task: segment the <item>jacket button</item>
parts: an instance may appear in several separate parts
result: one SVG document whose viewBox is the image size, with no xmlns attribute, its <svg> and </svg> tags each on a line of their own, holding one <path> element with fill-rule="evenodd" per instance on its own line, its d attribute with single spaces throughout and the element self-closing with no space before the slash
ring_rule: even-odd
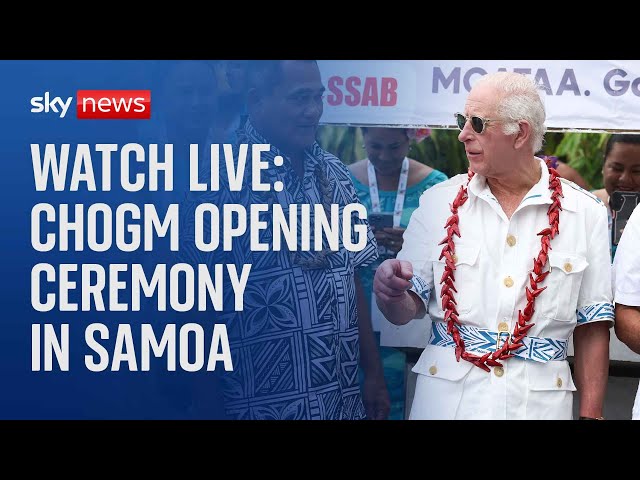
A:
<svg viewBox="0 0 640 480">
<path fill-rule="evenodd" d="M 563 384 L 563 383 L 561 378 L 557 378 L 556 384 L 558 388 L 561 388 Z"/>
<path fill-rule="evenodd" d="M 504 279 L 504 284 L 507 288 L 511 288 L 514 284 L 514 283 L 513 279 L 509 276 Z"/>
<path fill-rule="evenodd" d="M 499 366 L 494 368 L 494 373 L 497 377 L 501 377 L 504 375 L 504 371 L 503 367 L 499 367 Z"/>
<path fill-rule="evenodd" d="M 501 332 L 507 332 L 509 331 L 509 327 L 507 323 L 505 322 L 501 322 L 498 326 L 498 331 Z"/>
<path fill-rule="evenodd" d="M 434 365 L 429 368 L 429 372 L 431 375 L 435 375 L 437 372 L 437 367 Z"/>
<path fill-rule="evenodd" d="M 509 233 L 506 240 L 508 245 L 511 247 L 515 246 L 516 242 L 516 237 L 510 234 Z"/>
<path fill-rule="evenodd" d="M 564 264 L 564 270 L 568 273 L 570 273 L 572 270 L 572 264 L 568 262 Z"/>
</svg>

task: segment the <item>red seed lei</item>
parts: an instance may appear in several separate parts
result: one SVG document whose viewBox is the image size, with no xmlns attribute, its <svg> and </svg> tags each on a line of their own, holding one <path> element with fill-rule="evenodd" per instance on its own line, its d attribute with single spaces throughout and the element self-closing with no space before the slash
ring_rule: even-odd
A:
<svg viewBox="0 0 640 480">
<path fill-rule="evenodd" d="M 453 337 L 455 345 L 455 354 L 458 362 L 461 358 L 488 372 L 491 366 L 503 366 L 500 362 L 516 355 L 512 353 L 523 346 L 522 340 L 528 331 L 534 324 L 530 322 L 534 313 L 535 298 L 547 287 L 537 287 L 548 275 L 549 271 L 543 272 L 548 260 L 548 250 L 551 249 L 550 242 L 559 232 L 559 214 L 562 209 L 560 199 L 563 195 L 561 183 L 556 170 L 548 165 L 549 175 L 549 186 L 552 202 L 548 209 L 549 227 L 536 234 L 541 237 L 541 250 L 533 262 L 533 270 L 529 273 L 530 287 L 525 287 L 527 303 L 524 309 L 518 311 L 518 320 L 510 337 L 494 353 L 490 352 L 481 356 L 466 352 L 464 341 L 461 337 L 458 328 L 459 322 L 454 293 L 457 293 L 454 274 L 456 267 L 453 258 L 455 254 L 454 234 L 460 237 L 458 210 L 468 199 L 467 187 L 475 172 L 469 170 L 467 184 L 461 186 L 450 208 L 452 214 L 448 219 L 445 225 L 447 235 L 438 245 L 444 245 L 439 259 L 445 258 L 445 268 L 440 282 L 442 286 L 441 295 L 442 308 L 444 312 L 444 319 L 447 323 L 447 333 Z"/>
</svg>

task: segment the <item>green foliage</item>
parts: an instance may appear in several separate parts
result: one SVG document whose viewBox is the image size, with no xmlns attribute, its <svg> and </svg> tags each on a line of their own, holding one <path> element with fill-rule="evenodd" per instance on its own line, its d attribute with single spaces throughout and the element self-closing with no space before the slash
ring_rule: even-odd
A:
<svg viewBox="0 0 640 480">
<path fill-rule="evenodd" d="M 417 144 L 413 143 L 409 153 L 410 157 L 439 170 L 451 177 L 459 173 L 466 172 L 468 165 L 463 145 L 457 139 L 459 132 L 455 130 L 439 129 L 432 129 L 430 137 Z M 325 125 L 320 127 L 319 136 L 319 142 L 322 147 L 335 155 L 348 165 L 366 157 L 366 153 L 363 147 L 363 139 L 361 131 L 358 127 Z"/>
<path fill-rule="evenodd" d="M 557 156 L 560 158 L 565 157 L 565 161 L 572 167 L 580 173 L 593 189 L 598 189 L 603 187 L 602 180 L 602 168 L 605 144 L 610 134 L 592 133 L 564 133 L 562 138 L 553 151 L 553 155 Z"/>
<path fill-rule="evenodd" d="M 610 134 L 591 133 L 547 132 L 545 139 L 544 154 L 558 156 L 579 172 L 586 181 L 595 189 L 602 188 L 602 164 L 605 144 Z M 467 172 L 468 164 L 463 144 L 458 140 L 459 131 L 455 129 L 432 129 L 430 137 L 417 144 L 413 143 L 408 156 L 443 172 L 450 177 Z M 322 125 L 319 134 L 319 143 L 323 148 L 337 156 L 347 165 L 366 157 L 361 130 L 357 127 Z"/>
<path fill-rule="evenodd" d="M 433 144 L 435 147 L 435 154 L 428 161 L 424 162 L 443 172 L 451 177 L 461 173 L 466 173 L 468 168 L 468 162 L 463 144 L 458 139 L 459 131 L 450 129 L 431 129 L 431 136 L 422 143 L 427 144 Z"/>
<path fill-rule="evenodd" d="M 558 145 L 562 140 L 566 133 L 560 132 L 547 132 L 545 135 L 543 147 L 542 154 L 547 155 L 554 155 Z"/>
<path fill-rule="evenodd" d="M 322 125 L 319 130 L 318 141 L 322 148 L 337 156 L 347 165 L 349 165 L 361 159 L 367 157 L 363 147 L 363 138 L 360 129 L 356 127 L 352 127 L 328 125 Z"/>
</svg>

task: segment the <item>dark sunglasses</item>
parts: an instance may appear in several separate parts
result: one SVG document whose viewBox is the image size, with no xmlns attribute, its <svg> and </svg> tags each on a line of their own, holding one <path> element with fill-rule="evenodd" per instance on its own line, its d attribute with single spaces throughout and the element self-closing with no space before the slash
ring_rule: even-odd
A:
<svg viewBox="0 0 640 480">
<path fill-rule="evenodd" d="M 473 131 L 478 134 L 482 134 L 484 131 L 488 123 L 495 120 L 486 119 L 478 116 L 466 116 L 461 113 L 455 113 L 456 122 L 458 127 L 462 132 L 468 119 L 470 121 Z"/>
</svg>

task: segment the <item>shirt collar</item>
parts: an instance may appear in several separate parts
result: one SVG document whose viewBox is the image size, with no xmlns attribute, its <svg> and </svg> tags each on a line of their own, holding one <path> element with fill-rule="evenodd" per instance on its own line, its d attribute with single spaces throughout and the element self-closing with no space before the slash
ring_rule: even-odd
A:
<svg viewBox="0 0 640 480">
<path fill-rule="evenodd" d="M 541 170 L 541 177 L 525 196 L 521 203 L 521 207 L 528 205 L 552 204 L 551 193 L 549 189 L 549 172 L 545 162 L 536 156 L 535 159 L 539 162 Z M 468 191 L 470 197 L 479 197 L 491 202 L 497 202 L 494 195 L 492 194 L 484 176 L 477 174 L 469 181 Z M 566 194 L 561 200 L 562 208 L 571 211 L 576 211 L 575 197 L 572 195 L 567 197 Z M 570 187 L 566 184 L 563 184 L 563 191 Z"/>
<path fill-rule="evenodd" d="M 272 176 L 279 172 L 288 170 L 292 168 L 290 158 L 276 146 L 270 143 L 253 125 L 248 117 L 244 124 L 240 129 L 238 136 L 238 143 L 261 144 L 270 144 L 270 151 L 262 153 L 262 158 L 272 162 L 275 156 L 279 156 L 283 157 L 285 169 L 268 169 L 267 174 Z M 324 152 L 316 140 L 313 145 L 305 150 L 305 177 L 314 175 L 315 168 L 318 163 L 322 163 L 324 156 Z"/>
</svg>

